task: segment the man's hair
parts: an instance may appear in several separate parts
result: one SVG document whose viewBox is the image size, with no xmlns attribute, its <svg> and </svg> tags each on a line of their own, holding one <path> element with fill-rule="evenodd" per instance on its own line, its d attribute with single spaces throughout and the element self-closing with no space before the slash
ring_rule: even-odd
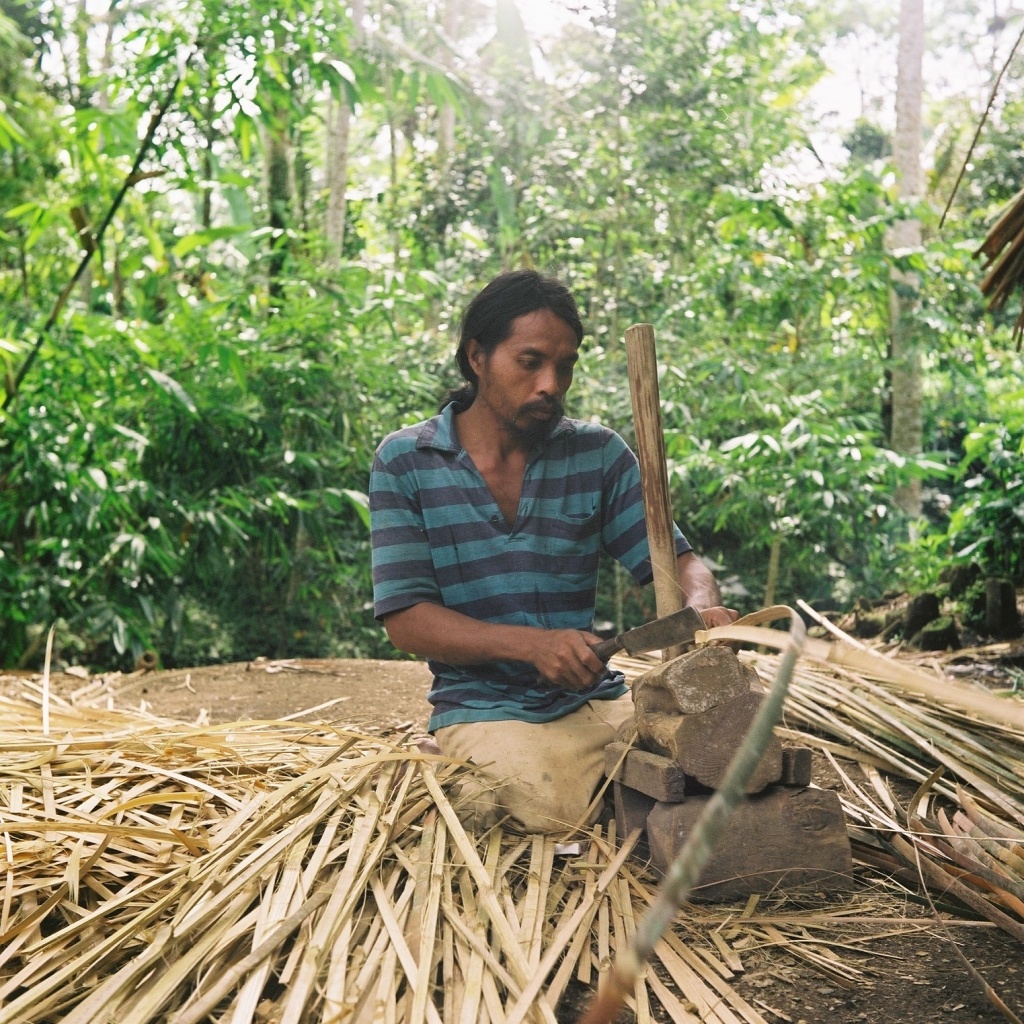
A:
<svg viewBox="0 0 1024 1024">
<path fill-rule="evenodd" d="M 466 384 L 447 393 L 440 403 L 440 409 L 455 401 L 459 412 L 470 406 L 475 397 L 478 381 L 468 358 L 468 343 L 474 339 L 486 354 L 490 355 L 500 343 L 510 337 L 515 319 L 543 309 L 548 310 L 566 322 L 576 335 L 577 343 L 583 342 L 584 328 L 575 299 L 566 286 L 556 279 L 544 276 L 536 271 L 524 269 L 505 272 L 496 277 L 471 300 L 462 318 L 459 344 L 456 353 L 456 363 Z"/>
</svg>

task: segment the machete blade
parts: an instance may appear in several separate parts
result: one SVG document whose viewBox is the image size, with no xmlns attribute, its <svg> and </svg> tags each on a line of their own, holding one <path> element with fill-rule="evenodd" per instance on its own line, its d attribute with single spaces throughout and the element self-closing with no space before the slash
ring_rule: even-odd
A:
<svg viewBox="0 0 1024 1024">
<path fill-rule="evenodd" d="M 625 632 L 594 647 L 594 652 L 603 662 L 622 649 L 633 655 L 678 646 L 692 641 L 697 631 L 705 629 L 705 623 L 696 608 L 686 607 L 681 610 Z"/>
</svg>

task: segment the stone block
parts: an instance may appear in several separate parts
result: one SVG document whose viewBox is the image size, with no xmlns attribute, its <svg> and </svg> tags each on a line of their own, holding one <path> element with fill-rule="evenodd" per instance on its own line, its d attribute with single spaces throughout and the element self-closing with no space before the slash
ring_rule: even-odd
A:
<svg viewBox="0 0 1024 1024">
<path fill-rule="evenodd" d="M 632 687 L 638 728 L 642 736 L 644 729 L 643 720 L 650 715 L 685 715 L 701 713 L 741 695 L 750 689 L 752 680 L 758 679 L 755 669 L 741 663 L 733 650 L 723 646 L 709 646 L 693 650 L 651 669 L 636 679 Z"/>
<path fill-rule="evenodd" d="M 837 793 L 816 789 L 799 789 L 777 786 L 742 801 L 731 816 L 711 858 L 690 898 L 694 900 L 730 900 L 746 898 L 749 894 L 810 888 L 817 892 L 844 892 L 852 885 L 852 856 L 842 808 Z M 657 802 L 648 815 L 648 841 L 653 864 L 665 873 L 712 797 L 697 796 L 680 803 Z"/>
<path fill-rule="evenodd" d="M 634 848 L 634 854 L 641 859 L 648 860 L 650 855 L 647 834 L 647 818 L 656 803 L 654 799 L 617 781 L 612 783 L 616 825 L 616 833 L 621 843 L 636 827 L 642 829 L 644 833 Z"/>
<path fill-rule="evenodd" d="M 782 776 L 780 782 L 784 786 L 805 788 L 810 785 L 812 777 L 812 752 L 810 748 L 804 747 L 790 747 L 782 749 Z"/>
<path fill-rule="evenodd" d="M 651 713 L 642 718 L 637 714 L 640 747 L 668 758 L 699 783 L 712 789 L 718 788 L 733 755 L 745 737 L 764 698 L 763 694 L 755 693 L 746 687 L 739 696 L 703 712 L 683 715 Z M 755 793 L 780 780 L 782 776 L 782 746 L 777 737 L 772 737 L 760 762 L 751 777 L 746 792 Z"/>
</svg>

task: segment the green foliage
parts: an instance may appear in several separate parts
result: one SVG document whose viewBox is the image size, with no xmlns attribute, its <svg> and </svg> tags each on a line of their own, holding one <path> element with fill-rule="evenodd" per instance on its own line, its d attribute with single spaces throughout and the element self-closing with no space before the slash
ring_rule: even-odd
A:
<svg viewBox="0 0 1024 1024">
<path fill-rule="evenodd" d="M 432 384 L 408 358 L 409 346 L 394 339 L 394 313 L 425 301 L 418 280 L 395 282 L 383 301 L 358 267 L 343 299 L 365 311 L 352 321 L 338 316 L 338 298 L 304 289 L 285 314 L 268 320 L 239 294 L 213 307 L 182 302 L 159 324 L 129 325 L 94 316 L 77 320 L 64 348 L 47 350 L 43 373 L 4 426 L 0 600 L 7 611 L 3 649 L 11 661 L 32 654 L 39 624 L 59 618 L 82 640 L 83 656 L 98 664 L 131 663 L 144 649 L 157 649 L 165 664 L 290 654 L 380 654 L 382 636 L 367 609 L 370 598 L 365 484 L 373 447 L 415 398 L 433 399 Z M 174 365 L 174 377 L 158 368 Z"/>
<path fill-rule="evenodd" d="M 764 394 L 779 394 L 780 372 L 760 381 L 758 391 L 732 394 L 738 418 L 758 421 L 759 427 L 716 444 L 689 431 L 670 432 L 666 447 L 672 462 L 677 506 L 699 545 L 752 593 L 747 605 L 761 606 L 773 545 L 779 546 L 781 572 L 775 583 L 775 596 L 792 602 L 796 597 L 828 600 L 841 607 L 860 595 L 877 596 L 892 577 L 895 542 L 901 525 L 890 498 L 895 485 L 906 473 L 942 470 L 923 461 L 916 466 L 878 444 L 870 420 L 837 414 L 819 391 L 765 403 Z M 705 366 L 703 378 L 687 382 L 702 389 L 721 385 L 719 407 L 726 405 L 728 385 Z"/>
<path fill-rule="evenodd" d="M 857 163 L 866 163 L 887 158 L 892 154 L 892 142 L 890 134 L 875 124 L 862 118 L 858 120 L 844 138 L 843 143 L 849 151 L 851 160 Z"/>
<path fill-rule="evenodd" d="M 998 420 L 975 424 L 963 441 L 963 455 L 958 468 L 958 481 L 964 495 L 951 511 L 946 528 L 940 539 L 955 561 L 974 561 L 989 575 L 1005 576 L 1017 580 L 1024 579 L 1024 414 L 1024 389 L 1003 396 L 993 412 L 1002 415 Z"/>
<path fill-rule="evenodd" d="M 153 109 L 180 71 L 182 83 L 147 161 L 0 427 L 0 641 L 5 664 L 37 661 L 48 624 L 60 620 L 65 649 L 100 666 L 126 666 L 150 647 L 169 665 L 268 655 L 392 654 L 371 612 L 365 483 L 374 446 L 392 429 L 430 414 L 452 374 L 446 337 L 464 300 L 501 267 L 526 263 L 563 276 L 578 294 L 591 330 L 569 408 L 633 436 L 621 334 L 635 320 L 655 324 L 676 516 L 701 553 L 720 564 L 739 606 L 760 604 L 777 554 L 776 596 L 842 602 L 888 589 L 898 571 L 934 576 L 948 559 L 978 559 L 988 570 L 1021 575 L 1021 363 L 997 348 L 1016 312 L 986 321 L 973 252 L 992 209 L 1019 188 L 1019 82 L 985 132 L 950 222 L 938 233 L 936 212 L 922 207 L 927 244 L 895 260 L 885 251 L 885 229 L 906 212 L 894 202 L 881 133 L 864 121 L 849 134 L 850 166 L 811 185 L 795 168 L 809 152 L 801 101 L 823 72 L 818 46 L 857 20 L 815 3 L 646 0 L 594 8 L 592 24 L 574 23 L 539 56 L 514 3 L 468 8 L 441 32 L 430 6 L 406 0 L 373 5 L 359 26 L 336 0 L 259 0 L 254 6 L 191 0 L 182 5 L 118 5 L 95 25 L 88 6 L 3 3 L 0 12 L 0 367 L 9 388 L 129 169 Z M 921 275 L 916 329 L 924 340 L 927 458 L 903 461 L 883 446 L 889 286 L 896 263 Z M 325 257 L 331 152 L 324 131 L 339 103 L 352 110 L 344 261 Z M 598 614 L 620 626 L 651 613 L 649 599 L 605 572 Z M 911 547 L 892 504 L 893 489 L 916 473 L 934 499 Z M 959 127 L 943 153 L 951 166 Z"/>
</svg>

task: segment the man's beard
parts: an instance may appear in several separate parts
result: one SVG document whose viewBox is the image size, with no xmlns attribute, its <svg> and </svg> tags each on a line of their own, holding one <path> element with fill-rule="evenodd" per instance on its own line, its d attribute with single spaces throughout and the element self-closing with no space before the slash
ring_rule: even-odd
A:
<svg viewBox="0 0 1024 1024">
<path fill-rule="evenodd" d="M 559 423 L 564 413 L 563 403 L 556 399 L 548 401 L 530 402 L 521 407 L 515 416 L 505 422 L 505 426 L 512 437 L 518 442 L 532 446 L 546 439 Z M 546 418 L 534 418 L 533 413 L 543 413 Z"/>
</svg>

